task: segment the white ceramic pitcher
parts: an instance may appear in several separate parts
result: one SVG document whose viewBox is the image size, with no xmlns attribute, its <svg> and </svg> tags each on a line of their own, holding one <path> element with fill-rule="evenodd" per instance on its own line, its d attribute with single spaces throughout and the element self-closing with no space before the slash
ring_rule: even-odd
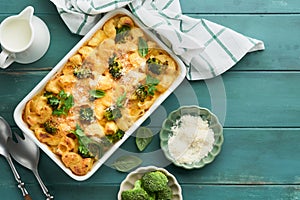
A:
<svg viewBox="0 0 300 200">
<path fill-rule="evenodd" d="M 35 9 L 31 6 L 28 6 L 21 12 L 17 15 L 11 16 L 2 21 L 0 28 L 0 41 L 2 49 L 0 56 L 0 68 L 6 68 L 14 62 L 25 64 L 34 62 L 41 58 L 46 52 L 49 46 L 50 40 L 50 36 L 49 31 L 45 23 L 39 18 L 33 15 Z"/>
</svg>

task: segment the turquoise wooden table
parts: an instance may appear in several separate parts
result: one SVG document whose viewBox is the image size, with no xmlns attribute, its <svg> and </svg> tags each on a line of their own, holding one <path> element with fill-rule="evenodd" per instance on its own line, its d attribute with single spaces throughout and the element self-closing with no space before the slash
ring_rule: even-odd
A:
<svg viewBox="0 0 300 200">
<path fill-rule="evenodd" d="M 231 28 L 248 36 L 265 41 L 266 50 L 249 54 L 236 65 L 221 76 L 207 81 L 184 81 L 178 88 L 144 124 L 157 133 L 161 125 L 161 121 L 157 120 L 156 116 L 164 116 L 181 105 L 196 104 L 214 110 L 224 125 L 224 133 L 225 141 L 221 152 L 214 162 L 201 169 L 187 170 L 177 167 L 167 162 L 160 150 L 158 134 L 144 153 L 138 154 L 133 138 L 129 138 L 115 154 L 122 153 L 135 154 L 141 156 L 144 166 L 153 164 L 164 167 L 176 176 L 183 189 L 183 196 L 185 200 L 236 200 L 245 199 L 266 200 L 270 199 L 289 200 L 295 200 L 300 199 L 300 100 L 300 0 L 183 0 L 181 4 L 184 13 L 195 18 L 204 18 Z M 26 0 L 16 0 L 8 1 L 0 0 L 0 21 L 9 16 L 18 13 L 28 5 L 32 5 L 35 9 L 35 14 L 47 23 L 51 36 L 51 43 L 48 51 L 44 57 L 35 63 L 24 65 L 15 63 L 6 70 L 0 70 L 0 115 L 7 119 L 14 131 L 20 132 L 15 123 L 12 115 L 15 107 L 21 100 L 64 56 L 82 37 L 72 35 L 60 18 L 54 6 L 50 1 Z M 99 199 L 110 200 L 115 199 L 121 182 L 127 174 L 119 172 L 109 166 L 110 159 L 88 180 L 79 183 L 69 177 L 51 160 L 42 152 L 39 167 L 40 174 L 49 190 L 58 200 L 71 199 Z M 0 198 L 4 200 L 9 199 L 23 199 L 5 159 L 0 156 Z M 33 174 L 28 170 L 16 164 L 17 169 L 33 199 L 45 199 Z"/>
</svg>

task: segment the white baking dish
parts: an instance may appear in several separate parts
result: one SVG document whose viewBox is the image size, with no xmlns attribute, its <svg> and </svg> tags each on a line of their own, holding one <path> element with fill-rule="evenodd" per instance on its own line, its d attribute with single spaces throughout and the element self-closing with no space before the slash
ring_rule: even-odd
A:
<svg viewBox="0 0 300 200">
<path fill-rule="evenodd" d="M 125 9 L 119 9 L 108 13 L 82 38 L 77 45 L 75 45 L 67 55 L 50 71 L 30 93 L 19 103 L 14 112 L 14 119 L 16 123 L 23 132 L 29 137 L 67 174 L 74 179 L 78 181 L 82 181 L 87 179 L 93 175 L 100 167 L 120 146 L 151 114 L 155 110 L 174 90 L 183 80 L 185 78 L 186 70 L 184 65 L 181 60 L 177 57 L 151 32 L 137 19 L 128 11 Z M 27 102 L 43 89 L 47 82 L 61 69 L 71 56 L 75 54 L 78 50 L 86 41 L 90 39 L 97 30 L 103 26 L 105 22 L 114 16 L 119 14 L 123 14 L 127 15 L 133 19 L 137 26 L 143 29 L 145 33 L 155 41 L 163 49 L 167 51 L 170 55 L 177 63 L 180 70 L 180 74 L 167 91 L 166 91 L 160 96 L 146 113 L 134 123 L 132 127 L 128 130 L 126 132 L 123 138 L 112 146 L 99 160 L 95 162 L 93 168 L 87 174 L 83 176 L 79 176 L 72 173 L 71 170 L 64 166 L 60 158 L 51 151 L 46 144 L 41 143 L 35 136 L 33 132 L 28 128 L 27 124 L 23 121 L 22 116 L 23 110 Z"/>
</svg>

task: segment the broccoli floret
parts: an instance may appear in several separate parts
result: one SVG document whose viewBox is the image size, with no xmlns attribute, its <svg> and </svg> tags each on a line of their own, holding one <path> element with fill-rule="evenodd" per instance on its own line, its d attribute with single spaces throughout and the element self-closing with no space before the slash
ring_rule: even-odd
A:
<svg viewBox="0 0 300 200">
<path fill-rule="evenodd" d="M 109 135 L 106 136 L 108 140 L 112 143 L 114 143 L 118 141 L 123 138 L 123 137 L 125 133 L 123 130 L 119 129 L 113 134 Z"/>
<path fill-rule="evenodd" d="M 137 97 L 138 100 L 142 102 L 144 102 L 145 98 L 146 99 L 148 95 L 147 87 L 145 85 L 141 85 L 136 89 L 135 93 Z"/>
<path fill-rule="evenodd" d="M 76 126 L 76 130 L 70 132 L 72 133 L 77 137 L 79 146 L 78 147 L 78 151 L 81 156 L 85 158 L 94 158 L 98 159 L 102 154 L 102 150 L 99 143 L 86 136 L 82 128 L 77 124 Z"/>
<path fill-rule="evenodd" d="M 105 95 L 105 91 L 96 89 L 97 90 L 90 90 L 89 93 L 90 97 L 89 98 L 90 101 L 94 101 L 96 99 L 103 98 Z"/>
<path fill-rule="evenodd" d="M 74 73 L 73 71 L 74 76 L 78 78 L 78 79 L 82 79 L 89 78 L 92 76 L 92 72 L 89 68 L 83 67 L 77 67 L 74 69 Z"/>
<path fill-rule="evenodd" d="M 141 187 L 141 180 L 137 180 L 134 185 L 134 188 L 132 189 L 126 190 L 121 193 L 121 196 L 122 200 L 149 200 L 150 198 L 149 194 Z"/>
<path fill-rule="evenodd" d="M 128 25 L 124 25 L 119 28 L 116 28 L 116 33 L 115 42 L 117 43 L 124 42 L 125 39 L 129 34 L 131 27 Z"/>
<path fill-rule="evenodd" d="M 83 122 L 91 122 L 94 118 L 94 116 L 92 108 L 88 107 L 85 107 L 81 108 L 79 112 L 80 120 Z"/>
<path fill-rule="evenodd" d="M 110 58 L 109 59 L 108 63 L 109 65 L 108 70 L 109 68 L 109 73 L 111 74 L 114 79 L 119 79 L 123 75 L 122 70 L 123 69 L 121 64 L 117 59 L 116 55 L 114 55 Z"/>
<path fill-rule="evenodd" d="M 148 200 L 156 200 L 157 199 L 156 194 L 157 193 L 149 193 L 148 192 L 149 196 Z"/>
<path fill-rule="evenodd" d="M 53 110 L 52 114 L 55 115 L 59 116 L 62 115 L 67 115 L 68 112 L 74 104 L 73 96 L 70 94 L 68 94 L 62 90 L 57 94 L 53 94 L 49 92 L 45 92 L 44 95 L 47 99 L 47 103 L 51 106 Z"/>
<path fill-rule="evenodd" d="M 172 200 L 173 195 L 172 190 L 168 185 L 161 191 L 158 191 L 156 194 L 156 200 Z"/>
<path fill-rule="evenodd" d="M 43 125 L 47 133 L 53 134 L 57 132 L 58 128 L 57 129 L 58 124 L 54 121 L 50 119 L 46 121 Z"/>
<path fill-rule="evenodd" d="M 159 60 L 155 58 L 149 58 L 146 62 L 148 65 L 148 69 L 153 73 L 159 75 L 164 71 L 167 65 L 167 63 L 163 63 Z"/>
<path fill-rule="evenodd" d="M 135 90 L 135 94 L 138 100 L 142 102 L 149 96 L 153 96 L 154 95 L 156 90 L 157 90 L 156 86 L 158 85 L 159 81 L 159 80 L 149 75 L 147 75 L 146 80 L 146 84 L 142 85 L 141 85 Z"/>
<path fill-rule="evenodd" d="M 120 108 L 116 106 L 110 106 L 112 107 L 108 107 L 105 111 L 104 115 L 107 120 L 109 121 L 118 119 L 122 117 L 122 114 Z"/>
<path fill-rule="evenodd" d="M 45 92 L 44 95 L 47 99 L 48 106 L 49 104 L 53 109 L 57 109 L 60 103 L 60 101 L 53 93 L 49 92 Z"/>
<path fill-rule="evenodd" d="M 141 179 L 138 179 L 135 183 L 134 188 L 130 190 L 123 191 L 121 195 L 122 199 L 123 200 L 128 200 L 126 199 L 135 200 L 171 200 L 173 196 L 172 190 L 168 185 L 168 179 L 166 175 L 163 172 L 159 171 L 154 171 L 152 172 L 148 172 L 143 175 Z"/>
<path fill-rule="evenodd" d="M 100 144 L 100 143 L 93 141 L 91 141 L 91 142 L 87 144 L 87 148 L 89 151 L 89 156 L 95 158 L 95 159 L 99 159 L 101 156 L 102 158 L 103 152 L 102 148 Z"/>
<path fill-rule="evenodd" d="M 142 183 L 142 187 L 148 192 L 153 193 L 160 191 L 163 191 L 166 187 L 168 182 L 168 178 L 167 177 L 163 172 L 159 171 L 154 171 L 152 172 L 148 172 L 143 175 L 141 179 Z"/>
</svg>

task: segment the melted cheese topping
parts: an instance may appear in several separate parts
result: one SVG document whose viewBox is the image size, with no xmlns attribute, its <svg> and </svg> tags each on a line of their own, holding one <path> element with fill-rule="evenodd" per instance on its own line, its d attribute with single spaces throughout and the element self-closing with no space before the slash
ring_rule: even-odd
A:
<svg viewBox="0 0 300 200">
<path fill-rule="evenodd" d="M 134 23 L 128 16 L 117 15 L 105 23 L 78 51 L 75 55 L 71 56 L 59 72 L 48 82 L 43 90 L 29 101 L 24 109 L 23 118 L 39 140 L 47 145 L 52 152 L 60 157 L 65 166 L 69 168 L 77 175 L 85 175 L 92 167 L 94 162 L 102 156 L 115 142 L 121 138 L 118 134 L 119 129 L 124 133 L 151 107 L 157 98 L 165 92 L 178 76 L 180 71 L 176 63 L 168 53 L 162 49 L 138 27 Z M 55 114 L 55 109 L 61 109 L 62 105 L 56 107 L 57 99 L 62 91 L 64 95 L 72 96 L 74 103 L 66 112 L 60 115 Z M 100 153 L 95 156 L 83 155 L 82 152 L 86 152 L 85 146 L 90 151 L 87 142 L 91 141 L 100 146 Z M 150 69 L 147 60 L 155 60 L 163 69 L 158 73 Z M 107 119 L 106 112 L 114 108 L 119 108 L 118 118 Z M 139 41 L 143 40 L 147 45 L 147 51 L 146 55 L 141 55 Z M 120 73 L 112 73 L 111 67 L 121 66 Z M 96 91 L 102 93 L 99 97 L 91 98 L 91 93 Z M 79 126 L 84 136 L 74 135 Z M 46 128 L 45 123 L 54 124 L 54 128 Z M 147 82 L 149 76 L 155 84 Z M 142 100 L 137 94 L 146 95 Z M 65 103 L 71 99 L 64 99 Z M 137 92 L 141 88 L 145 90 Z"/>
</svg>

